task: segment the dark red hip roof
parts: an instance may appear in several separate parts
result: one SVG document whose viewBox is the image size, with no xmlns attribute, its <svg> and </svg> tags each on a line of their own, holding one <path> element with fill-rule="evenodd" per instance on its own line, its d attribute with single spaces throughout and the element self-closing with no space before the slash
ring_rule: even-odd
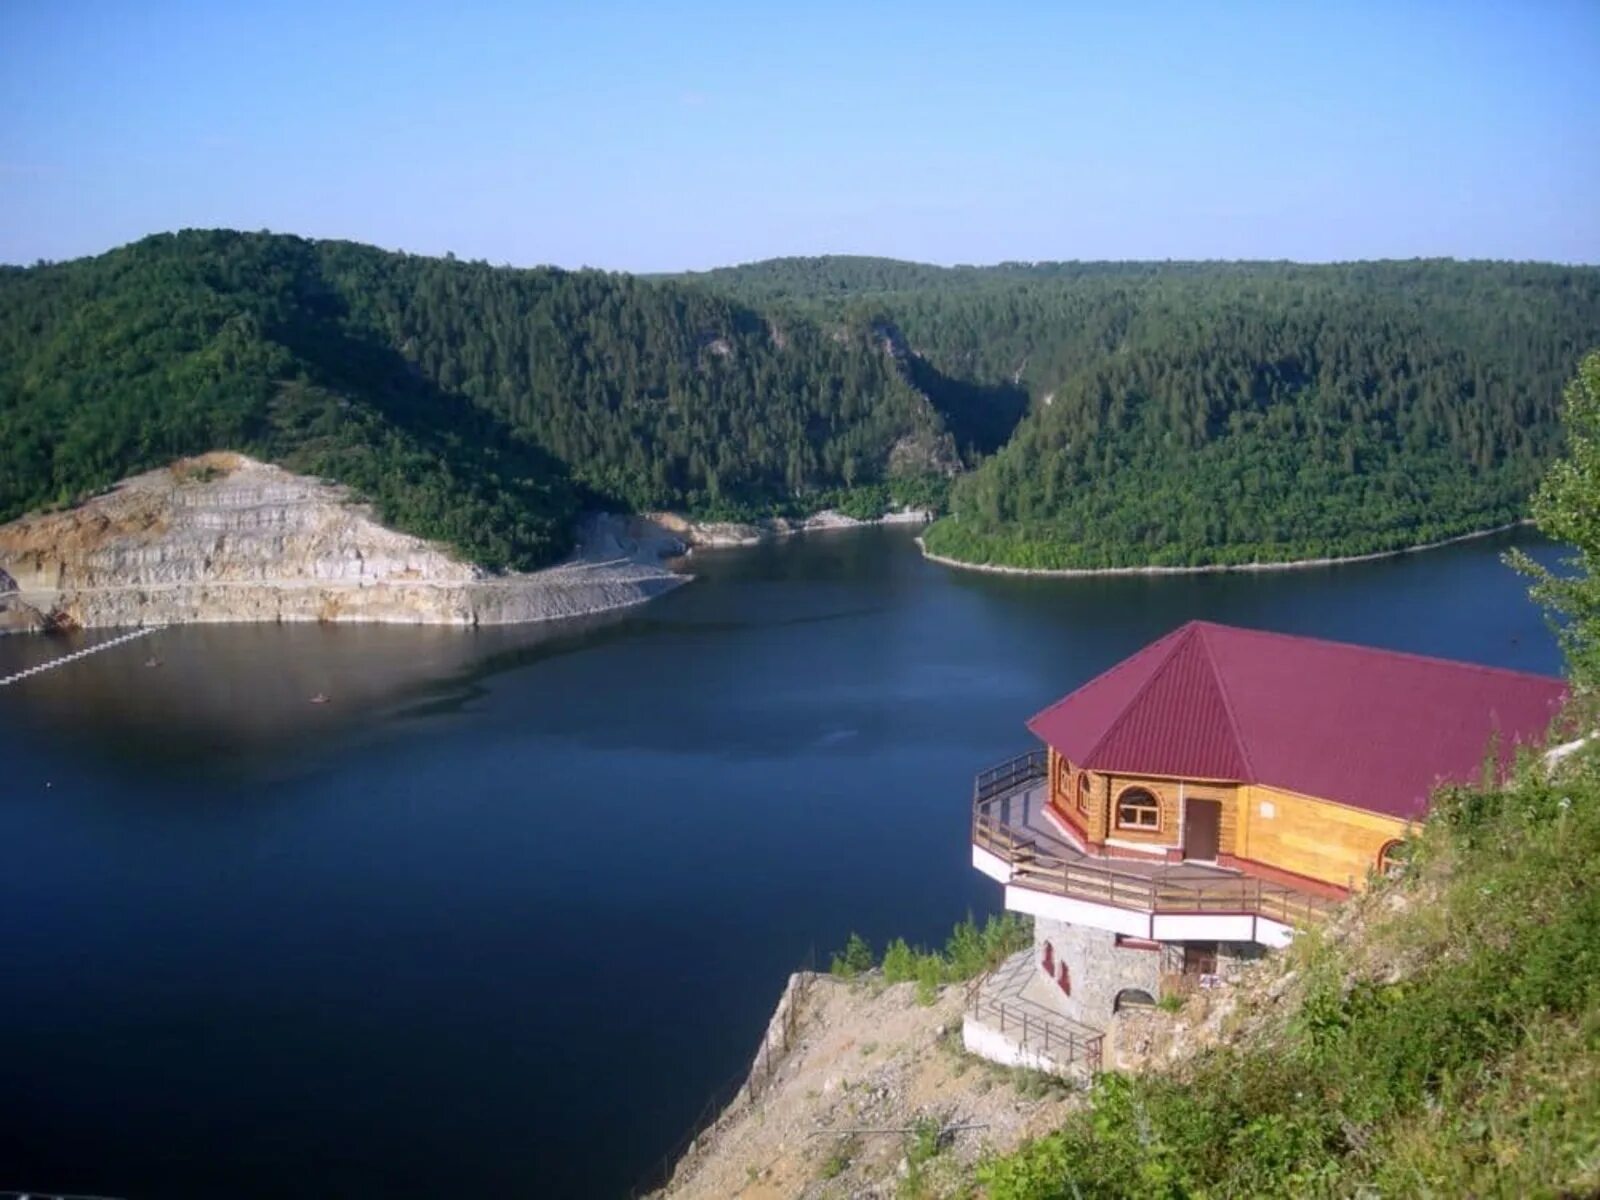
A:
<svg viewBox="0 0 1600 1200">
<path fill-rule="evenodd" d="M 1101 771 L 1255 783 L 1322 798 L 1402 819 L 1421 818 L 1436 785 L 1477 780 L 1493 741 L 1505 766 L 1516 745 L 1542 742 L 1568 693 L 1560 679 L 1354 645 L 1195 621 L 1154 642 L 1029 720 L 1028 727 L 1075 765 Z"/>
</svg>

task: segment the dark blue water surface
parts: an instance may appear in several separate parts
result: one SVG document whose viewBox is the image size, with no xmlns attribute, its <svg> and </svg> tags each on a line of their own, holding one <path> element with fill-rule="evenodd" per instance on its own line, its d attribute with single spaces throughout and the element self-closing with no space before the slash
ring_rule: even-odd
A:
<svg viewBox="0 0 1600 1200">
<path fill-rule="evenodd" d="M 0 1188 L 50 1188 L 135 1197 L 623 1195 L 670 1146 L 712 1092 L 746 1062 L 787 974 L 815 946 L 822 955 L 850 932 L 936 941 L 965 913 L 993 910 L 999 890 L 969 868 L 966 803 L 974 770 L 1029 745 L 1022 721 L 1041 706 L 1185 619 L 1202 617 L 1555 673 L 1559 656 L 1521 581 L 1499 562 L 1505 538 L 1365 565 L 1253 576 L 1040 581 L 955 573 L 922 562 L 905 532 L 866 530 L 696 558 L 696 583 L 620 618 L 574 627 L 471 632 L 401 628 L 219 627 L 168 631 L 0 691 Z M 41 639 L 0 639 L 0 673 L 62 649 Z"/>
</svg>

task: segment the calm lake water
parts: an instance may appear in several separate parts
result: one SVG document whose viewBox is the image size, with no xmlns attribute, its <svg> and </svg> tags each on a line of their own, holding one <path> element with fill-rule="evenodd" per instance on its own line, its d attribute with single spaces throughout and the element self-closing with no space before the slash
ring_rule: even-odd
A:
<svg viewBox="0 0 1600 1200">
<path fill-rule="evenodd" d="M 938 941 L 964 913 L 994 910 L 1000 890 L 969 868 L 966 805 L 973 771 L 1030 745 L 1022 722 L 1038 708 L 1184 620 L 1199 617 L 1556 673 L 1560 657 L 1521 580 L 1499 563 L 1506 537 L 1375 564 L 1254 576 L 1038 581 L 955 573 L 922 562 L 905 531 L 833 533 L 695 559 L 696 583 L 618 619 L 516 630 L 222 627 L 167 631 L 0 692 L 0 1185 L 147 1197 L 622 1195 L 673 1145 L 713 1090 L 743 1069 L 788 973 L 814 946 L 821 959 L 850 933 Z M 57 642 L 0 638 L 0 674 L 62 650 Z"/>
</svg>

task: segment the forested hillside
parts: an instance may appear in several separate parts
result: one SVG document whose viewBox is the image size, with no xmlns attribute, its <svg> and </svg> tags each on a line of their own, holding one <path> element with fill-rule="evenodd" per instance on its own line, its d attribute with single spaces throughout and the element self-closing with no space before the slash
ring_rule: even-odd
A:
<svg viewBox="0 0 1600 1200">
<path fill-rule="evenodd" d="M 783 259 L 676 278 L 501 268 L 276 235 L 194 231 L 153 237 L 93 259 L 0 272 L 0 518 L 73 500 L 130 473 L 211 448 L 234 448 L 350 484 L 376 501 L 386 520 L 496 566 L 534 567 L 562 553 L 581 507 L 677 508 L 711 516 L 811 510 L 828 503 L 879 504 L 939 496 L 945 476 L 967 466 L 928 545 L 955 558 L 1030 566 L 1181 564 L 1289 558 L 1393 548 L 1515 519 L 1557 444 L 1556 395 L 1582 350 L 1600 341 L 1600 270 L 1535 265 L 1429 262 L 1304 266 L 1285 264 L 1052 263 L 946 268 L 868 258 Z"/>
<path fill-rule="evenodd" d="M 1026 391 L 1031 409 L 1006 446 L 953 490 L 952 515 L 927 533 L 931 551 L 970 561 L 1046 568 L 1277 560 L 1393 549 L 1498 524 L 1523 516 L 1530 487 L 1560 442 L 1555 415 L 1562 382 L 1584 350 L 1600 342 L 1600 270 L 1536 265 L 1431 261 L 1312 266 L 1289 264 L 1006 264 L 992 268 L 918 268 L 873 259 L 789 259 L 707 274 L 705 282 L 735 295 L 895 327 L 920 362 L 968 385 Z"/>
<path fill-rule="evenodd" d="M 226 231 L 156 236 L 97 258 L 0 273 L 0 520 L 42 505 L 66 503 L 138 470 L 216 447 L 238 449 L 355 486 L 378 503 L 385 519 L 409 531 L 449 542 L 490 566 L 533 567 L 564 552 L 577 511 L 585 504 L 735 512 L 818 506 L 837 489 L 950 469 L 957 461 L 942 420 L 866 330 L 820 329 L 798 318 L 775 321 L 704 290 L 595 272 L 525 271 L 388 253 L 360 245 Z"/>
</svg>

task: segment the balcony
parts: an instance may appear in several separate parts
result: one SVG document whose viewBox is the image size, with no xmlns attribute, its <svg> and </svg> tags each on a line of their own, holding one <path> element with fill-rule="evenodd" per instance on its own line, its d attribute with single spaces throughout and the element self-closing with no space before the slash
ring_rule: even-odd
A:
<svg viewBox="0 0 1600 1200">
<path fill-rule="evenodd" d="M 1339 902 L 1219 867 L 1189 862 L 1119 860 L 1115 867 L 1076 848 L 1045 817 L 1047 757 L 1041 749 L 980 772 L 975 781 L 971 833 L 975 866 L 1007 885 L 1007 908 L 1094 926 L 1131 936 L 1161 940 L 1208 939 L 1258 942 L 1272 947 L 1286 944 L 1295 928 L 1320 923 Z"/>
</svg>

